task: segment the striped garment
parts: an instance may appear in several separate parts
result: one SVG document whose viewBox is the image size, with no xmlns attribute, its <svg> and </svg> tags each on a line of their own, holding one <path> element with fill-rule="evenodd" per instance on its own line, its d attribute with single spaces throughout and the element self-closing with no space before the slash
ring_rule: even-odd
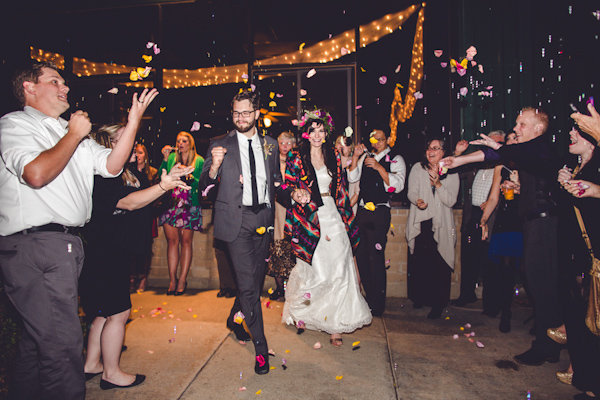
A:
<svg viewBox="0 0 600 400">
<path fill-rule="evenodd" d="M 323 205 L 317 182 L 311 185 L 307 178 L 308 174 L 297 151 L 288 153 L 284 180 L 286 185 L 285 191 L 290 197 L 295 189 L 304 189 L 311 193 L 311 202 L 303 207 L 297 203 L 287 209 L 284 233 L 292 238 L 292 250 L 297 257 L 310 264 L 316 247 L 320 238 L 320 230 L 317 212 L 319 206 Z M 348 194 L 348 184 L 345 170 L 342 170 L 340 156 L 336 149 L 337 169 L 337 181 L 331 181 L 330 192 L 336 204 L 337 208 L 346 227 L 353 251 L 357 248 L 359 241 L 358 227 L 354 225 L 354 218 Z M 313 169 L 311 176 L 316 176 Z M 316 189 L 313 194 L 311 186 Z"/>
</svg>

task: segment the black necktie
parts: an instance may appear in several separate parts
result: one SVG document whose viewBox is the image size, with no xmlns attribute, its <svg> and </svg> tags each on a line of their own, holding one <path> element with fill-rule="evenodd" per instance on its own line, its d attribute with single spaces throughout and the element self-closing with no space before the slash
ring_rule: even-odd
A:
<svg viewBox="0 0 600 400">
<path fill-rule="evenodd" d="M 251 174 L 252 194 L 252 210 L 255 214 L 258 213 L 259 209 L 258 190 L 257 186 L 256 171 L 255 158 L 252 146 L 252 139 L 248 139 L 248 144 L 250 167 Z"/>
</svg>

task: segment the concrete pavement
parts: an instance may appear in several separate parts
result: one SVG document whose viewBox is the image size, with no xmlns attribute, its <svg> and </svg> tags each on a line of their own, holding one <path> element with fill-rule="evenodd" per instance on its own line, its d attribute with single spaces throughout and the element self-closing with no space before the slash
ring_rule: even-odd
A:
<svg viewBox="0 0 600 400">
<path fill-rule="evenodd" d="M 216 291 L 189 291 L 186 295 L 178 297 L 166 296 L 164 289 L 150 289 L 143 293 L 132 295 L 133 311 L 127 329 L 126 345 L 129 349 L 122 354 L 122 367 L 126 372 L 147 374 L 146 382 L 135 388 L 102 391 L 99 387 L 100 376 L 88 381 L 86 399 L 165 399 L 412 399 L 570 399 L 579 392 L 574 388 L 559 382 L 553 374 L 568 367 L 568 353 L 563 349 L 560 363 L 536 367 L 522 366 L 514 363 L 511 357 L 528 349 L 532 338 L 528 333 L 532 322 L 524 323 L 532 314 L 531 308 L 520 306 L 513 307 L 513 330 L 506 335 L 498 331 L 499 318 L 491 318 L 481 315 L 480 301 L 462 309 L 448 307 L 440 320 L 426 320 L 428 309 L 415 310 L 407 299 L 389 298 L 384 318 L 374 318 L 372 325 L 345 336 L 342 348 L 331 347 L 328 334 L 310 331 L 298 335 L 295 328 L 280 323 L 283 303 L 273 302 L 266 308 L 267 297 L 263 297 L 263 312 L 268 345 L 276 354 L 269 359 L 273 368 L 268 375 L 261 376 L 254 374 L 254 350 L 252 344 L 240 345 L 224 324 L 234 299 L 216 298 Z M 312 347 L 319 341 L 323 347 L 317 350 Z M 353 349 L 352 342 L 360 341 L 357 349 Z M 483 344 L 483 348 L 476 347 L 477 340 Z"/>
</svg>

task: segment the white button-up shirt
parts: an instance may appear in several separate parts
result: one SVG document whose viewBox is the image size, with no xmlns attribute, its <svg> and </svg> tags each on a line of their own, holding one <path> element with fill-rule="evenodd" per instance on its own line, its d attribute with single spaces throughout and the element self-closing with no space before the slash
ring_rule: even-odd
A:
<svg viewBox="0 0 600 400">
<path fill-rule="evenodd" d="M 264 154 L 262 150 L 262 142 L 260 137 L 256 132 L 252 137 L 252 148 L 254 153 L 256 169 L 256 174 L 259 204 L 269 203 L 269 197 L 267 191 L 267 179 Z M 251 174 L 248 143 L 249 138 L 236 130 L 239 146 L 243 180 L 243 193 L 242 204 L 245 206 L 252 206 L 252 193 Z"/>
<path fill-rule="evenodd" d="M 383 182 L 385 191 L 387 192 L 391 186 L 395 189 L 393 193 L 398 193 L 404 190 L 406 174 L 406 165 L 404 160 L 400 155 L 396 155 L 390 164 L 390 170 L 388 174 L 389 180 L 389 185 Z M 347 174 L 349 183 L 359 182 L 362 174 L 362 169 L 367 153 L 364 153 L 358 161 L 357 166 L 353 171 L 348 170 Z M 375 161 L 379 162 L 388 154 L 389 154 L 391 150 L 388 146 L 385 150 L 375 155 Z M 390 203 L 388 202 L 384 204 L 376 204 L 379 205 L 384 205 L 390 208 Z M 364 202 L 361 198 L 360 205 L 364 207 Z"/>
<path fill-rule="evenodd" d="M 12 112 L 0 118 L 0 236 L 6 236 L 36 226 L 40 226 L 50 223 L 55 223 L 67 226 L 82 226 L 91 218 L 94 174 L 98 174 L 104 177 L 115 177 L 106 168 L 107 158 L 111 151 L 90 139 L 82 140 L 62 172 L 53 180 L 41 188 L 35 189 L 29 186 L 23 179 L 24 168 L 42 152 L 55 146 L 68 130 L 68 122 L 62 118 L 56 119 L 48 116 L 32 107 L 26 106 L 23 111 Z"/>
</svg>

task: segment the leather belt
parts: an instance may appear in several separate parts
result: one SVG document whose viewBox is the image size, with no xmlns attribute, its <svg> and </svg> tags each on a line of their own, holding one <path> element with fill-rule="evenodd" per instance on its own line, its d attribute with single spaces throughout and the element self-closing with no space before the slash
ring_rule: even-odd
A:
<svg viewBox="0 0 600 400">
<path fill-rule="evenodd" d="M 33 227 L 14 233 L 13 235 L 21 234 L 25 235 L 36 232 L 61 232 L 76 235 L 80 232 L 80 228 L 76 227 L 72 227 L 66 226 L 59 224 L 54 223 L 50 223 L 45 225 Z"/>
<path fill-rule="evenodd" d="M 267 208 L 267 204 L 265 203 L 258 205 L 258 211 L 260 211 L 266 208 Z M 244 206 L 245 209 L 249 211 L 252 211 L 253 206 Z"/>
<path fill-rule="evenodd" d="M 331 193 L 327 192 L 328 193 L 320 193 L 321 197 L 326 197 L 331 196 Z"/>
</svg>

